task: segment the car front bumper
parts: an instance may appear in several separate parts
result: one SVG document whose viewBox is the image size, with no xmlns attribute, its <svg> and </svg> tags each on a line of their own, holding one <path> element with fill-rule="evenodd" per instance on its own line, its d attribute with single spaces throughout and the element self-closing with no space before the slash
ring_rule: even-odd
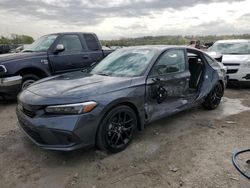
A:
<svg viewBox="0 0 250 188">
<path fill-rule="evenodd" d="M 0 95 L 7 98 L 12 98 L 10 97 L 16 96 L 21 89 L 22 77 L 20 76 L 14 76 L 12 77 L 0 78 Z"/>
<path fill-rule="evenodd" d="M 229 83 L 231 82 L 235 82 L 250 83 L 250 67 L 242 67 L 244 66 L 234 67 L 231 66 L 227 68 L 227 74 Z"/>
<path fill-rule="evenodd" d="M 97 119 L 90 114 L 75 115 L 53 116 L 49 117 L 43 116 L 45 117 L 34 117 L 32 118 L 26 115 L 24 112 L 17 108 L 18 125 L 28 138 L 32 141 L 37 145 L 44 149 L 62 151 L 70 151 L 82 148 L 87 148 L 95 146 L 95 137 L 97 129 L 97 125 L 96 120 Z"/>
</svg>

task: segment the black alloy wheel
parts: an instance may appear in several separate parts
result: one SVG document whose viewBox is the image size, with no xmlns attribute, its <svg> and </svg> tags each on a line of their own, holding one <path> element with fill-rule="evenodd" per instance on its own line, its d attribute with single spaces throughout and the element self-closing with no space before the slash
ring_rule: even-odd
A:
<svg viewBox="0 0 250 188">
<path fill-rule="evenodd" d="M 133 137 L 134 130 L 137 125 L 137 118 L 135 113 L 130 107 L 126 106 L 118 106 L 110 111 L 101 124 L 99 130 L 97 144 L 100 149 L 105 149 L 113 153 L 116 153 L 121 151 L 125 149 L 130 143 Z"/>
<path fill-rule="evenodd" d="M 205 99 L 205 103 L 204 101 L 203 106 L 207 109 L 212 110 L 218 107 L 224 94 L 224 90 L 222 85 L 221 83 L 217 83 L 212 90 Z"/>
</svg>

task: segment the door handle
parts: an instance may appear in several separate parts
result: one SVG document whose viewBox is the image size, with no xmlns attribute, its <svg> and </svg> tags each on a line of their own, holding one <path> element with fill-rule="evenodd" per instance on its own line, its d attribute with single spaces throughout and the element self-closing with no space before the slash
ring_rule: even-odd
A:
<svg viewBox="0 0 250 188">
<path fill-rule="evenodd" d="M 151 80 L 154 82 L 157 82 L 161 80 L 158 78 L 156 78 Z"/>
<path fill-rule="evenodd" d="M 89 59 L 89 56 L 82 56 L 82 59 Z"/>
</svg>

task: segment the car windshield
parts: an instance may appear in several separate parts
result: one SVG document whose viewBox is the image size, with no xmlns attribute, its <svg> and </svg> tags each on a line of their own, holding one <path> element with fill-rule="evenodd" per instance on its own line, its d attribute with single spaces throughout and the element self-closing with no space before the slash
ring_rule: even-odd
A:
<svg viewBox="0 0 250 188">
<path fill-rule="evenodd" d="M 96 74 L 108 76 L 125 77 L 134 77 L 142 75 L 142 74 L 145 70 L 153 58 L 156 53 L 156 50 L 148 49 L 123 49 L 114 52 L 107 57 L 94 67 L 90 73 L 92 74 Z"/>
<path fill-rule="evenodd" d="M 211 47 L 210 47 L 209 51 L 213 51 L 218 52 L 222 54 L 250 54 L 250 43 L 246 42 L 239 42 L 237 43 L 216 43 Z"/>
<path fill-rule="evenodd" d="M 32 45 L 26 46 L 28 47 L 24 49 L 23 52 L 44 52 L 48 50 L 50 46 L 51 46 L 58 36 L 59 35 L 48 35 L 41 37 L 31 44 Z"/>
</svg>

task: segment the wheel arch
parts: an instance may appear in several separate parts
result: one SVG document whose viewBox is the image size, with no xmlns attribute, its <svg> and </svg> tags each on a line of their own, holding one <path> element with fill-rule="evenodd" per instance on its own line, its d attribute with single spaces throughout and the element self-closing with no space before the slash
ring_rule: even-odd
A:
<svg viewBox="0 0 250 188">
<path fill-rule="evenodd" d="M 43 70 L 39 68 L 35 67 L 30 67 L 28 68 L 24 68 L 20 70 L 16 73 L 16 75 L 20 75 L 22 76 L 28 74 L 33 74 L 41 78 L 46 78 L 44 77 L 50 76 L 50 74 Z"/>
<path fill-rule="evenodd" d="M 135 113 L 137 117 L 138 122 L 137 129 L 141 130 L 142 129 L 144 128 L 144 119 L 142 117 L 144 116 L 142 116 L 140 111 L 135 103 L 135 102 L 132 101 L 128 99 L 124 98 L 125 99 L 119 99 L 110 103 L 105 109 L 102 113 L 102 118 L 100 122 L 99 121 L 99 125 L 103 119 L 111 109 L 116 108 L 118 106 L 122 106 L 122 105 L 130 107 Z"/>
<path fill-rule="evenodd" d="M 101 114 L 101 118 L 99 122 L 98 121 L 98 126 L 96 131 L 95 140 L 96 142 L 98 134 L 101 123 L 106 116 L 112 109 L 117 107 L 120 106 L 127 106 L 131 108 L 135 113 L 138 121 L 137 129 L 140 130 L 144 129 L 144 126 L 145 120 L 143 119 L 139 110 L 135 103 L 129 100 L 121 99 L 117 100 L 112 102 L 105 108 Z"/>
</svg>

